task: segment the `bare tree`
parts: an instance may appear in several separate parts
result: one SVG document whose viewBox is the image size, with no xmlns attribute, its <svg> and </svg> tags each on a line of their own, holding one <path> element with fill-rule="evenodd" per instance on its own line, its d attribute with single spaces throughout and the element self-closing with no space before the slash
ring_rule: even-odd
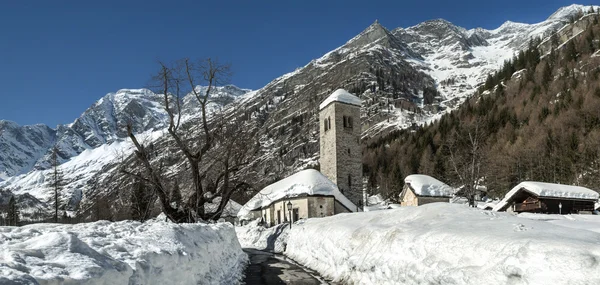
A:
<svg viewBox="0 0 600 285">
<path fill-rule="evenodd" d="M 142 222 L 146 221 L 150 216 L 152 209 L 152 207 L 156 199 L 154 192 L 147 190 L 147 185 L 138 178 L 134 178 L 134 182 L 132 184 L 132 189 L 130 198 L 131 206 L 131 213 L 132 219 Z"/>
<path fill-rule="evenodd" d="M 19 212 L 15 198 L 12 194 L 9 200 L 7 217 L 8 223 L 6 223 L 10 226 L 18 226 L 19 222 L 19 218 L 20 212 Z"/>
<path fill-rule="evenodd" d="M 193 62 L 187 58 L 170 65 L 160 62 L 160 69 L 157 75 L 153 77 L 156 92 L 163 95 L 164 107 L 168 115 L 168 126 L 167 131 L 175 146 L 178 154 L 184 158 L 186 169 L 190 178 L 192 193 L 187 202 L 180 206 L 173 203 L 170 193 L 173 186 L 166 177 L 161 165 L 153 164 L 150 149 L 135 136 L 131 123 L 127 125 L 127 132 L 136 149 L 135 156 L 142 171 L 138 174 L 125 168 L 121 169 L 124 173 L 136 177 L 149 184 L 159 200 L 163 211 L 168 218 L 174 222 L 193 222 L 203 220 L 215 220 L 219 219 L 233 192 L 249 188 L 248 184 L 235 178 L 235 174 L 240 168 L 248 163 L 249 153 L 253 151 L 255 144 L 248 141 L 251 137 L 251 128 L 244 126 L 244 122 L 235 116 L 227 117 L 223 114 L 210 116 L 208 109 L 215 86 L 223 84 L 230 74 L 228 65 L 221 65 L 216 61 L 209 59 Z M 183 96 L 188 94 L 199 104 L 200 114 L 198 128 L 183 129 L 181 119 L 181 108 Z M 204 89 L 196 88 L 201 84 L 205 85 Z"/>
<path fill-rule="evenodd" d="M 481 177 L 482 170 L 483 150 L 485 143 L 485 138 L 483 128 L 480 122 L 476 120 L 474 122 L 468 123 L 464 123 L 462 128 L 453 132 L 449 141 L 445 146 L 449 154 L 449 163 L 455 175 L 457 182 L 464 186 L 463 193 L 469 200 L 472 204 L 476 188 Z"/>
</svg>

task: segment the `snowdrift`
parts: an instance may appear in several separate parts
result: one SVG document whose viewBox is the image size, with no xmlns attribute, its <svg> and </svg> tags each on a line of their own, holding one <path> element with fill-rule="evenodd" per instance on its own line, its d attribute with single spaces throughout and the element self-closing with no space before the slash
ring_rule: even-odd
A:
<svg viewBox="0 0 600 285">
<path fill-rule="evenodd" d="M 516 217 L 509 214 L 474 209 L 459 205 L 443 203 L 434 203 L 418 207 L 408 207 L 383 211 L 344 214 L 323 218 L 307 220 L 304 224 L 293 227 L 288 236 L 286 255 L 336 281 L 352 284 L 600 284 L 600 235 L 596 232 L 580 229 L 569 228 L 542 221 Z"/>
<path fill-rule="evenodd" d="M 130 221 L 114 222 L 103 221 L 73 225 L 51 224 L 38 224 L 20 227 L 0 227 L 0 284 L 237 284 L 241 279 L 248 258 L 241 248 L 231 224 L 175 224 L 162 221 L 153 220 L 143 223 Z"/>
<path fill-rule="evenodd" d="M 259 225 L 259 219 L 257 219 L 244 226 L 236 227 L 235 229 L 239 242 L 243 248 L 252 248 L 277 253 L 283 253 L 286 248 L 286 242 L 288 238 L 289 230 L 289 224 L 281 224 L 268 228 Z"/>
</svg>

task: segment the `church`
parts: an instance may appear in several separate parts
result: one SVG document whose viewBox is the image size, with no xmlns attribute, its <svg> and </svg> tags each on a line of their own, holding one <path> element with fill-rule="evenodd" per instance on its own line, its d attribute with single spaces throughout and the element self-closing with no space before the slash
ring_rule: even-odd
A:
<svg viewBox="0 0 600 285">
<path fill-rule="evenodd" d="M 319 106 L 320 156 L 320 172 L 312 169 L 303 170 L 264 188 L 244 205 L 237 215 L 240 221 L 261 218 L 266 226 L 271 226 L 289 221 L 294 222 L 300 219 L 328 216 L 345 212 L 357 212 L 362 202 L 362 159 L 360 143 L 361 130 L 360 113 L 361 99 L 343 89 L 338 89 L 325 99 Z"/>
</svg>

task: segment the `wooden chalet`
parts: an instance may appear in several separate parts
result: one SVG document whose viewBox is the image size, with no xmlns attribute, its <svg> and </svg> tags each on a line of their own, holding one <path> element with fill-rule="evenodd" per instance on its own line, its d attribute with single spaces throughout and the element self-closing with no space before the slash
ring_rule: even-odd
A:
<svg viewBox="0 0 600 285">
<path fill-rule="evenodd" d="M 494 211 L 528 212 L 554 214 L 567 214 L 590 213 L 594 210 L 595 203 L 598 201 L 599 193 L 593 190 L 584 187 L 549 183 L 527 181 L 519 184 L 512 189 L 505 195 L 504 199 L 493 208 Z"/>
</svg>

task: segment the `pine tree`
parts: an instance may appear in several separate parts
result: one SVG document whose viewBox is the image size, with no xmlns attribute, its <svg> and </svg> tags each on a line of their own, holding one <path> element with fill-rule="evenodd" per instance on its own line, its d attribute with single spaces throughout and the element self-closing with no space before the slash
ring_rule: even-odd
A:
<svg viewBox="0 0 600 285">
<path fill-rule="evenodd" d="M 567 44 L 566 46 L 565 55 L 565 59 L 568 61 L 572 61 L 577 60 L 577 51 L 574 42 L 574 40 L 570 40 Z"/>
<path fill-rule="evenodd" d="M 542 75 L 542 85 L 543 85 L 545 89 L 547 89 L 549 85 L 548 83 L 552 80 L 552 68 L 547 60 L 545 62 Z"/>
<path fill-rule="evenodd" d="M 550 41 L 551 41 L 551 46 L 552 48 L 556 48 L 559 44 L 559 39 L 558 34 L 555 28 L 552 33 Z"/>
<path fill-rule="evenodd" d="M 9 200 L 8 207 L 8 217 L 7 215 L 8 221 L 8 225 L 11 226 L 18 226 L 19 222 L 19 213 L 17 205 L 14 196 L 11 196 Z"/>
<path fill-rule="evenodd" d="M 64 182 L 63 180 L 63 176 L 62 172 L 59 167 L 60 166 L 59 157 L 59 151 L 57 146 L 54 146 L 52 150 L 51 159 L 51 172 L 50 185 L 53 191 L 54 216 L 53 217 L 55 223 L 58 223 L 59 219 L 58 213 L 60 206 L 60 191 L 62 187 Z"/>
</svg>

